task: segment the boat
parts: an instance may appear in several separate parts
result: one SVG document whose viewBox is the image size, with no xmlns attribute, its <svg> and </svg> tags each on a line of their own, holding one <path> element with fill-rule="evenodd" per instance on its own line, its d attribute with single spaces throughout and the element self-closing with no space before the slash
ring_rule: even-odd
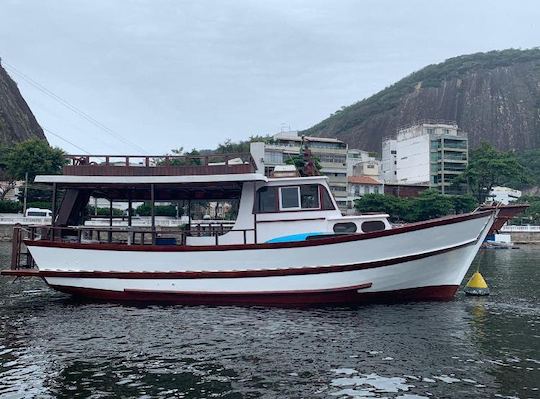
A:
<svg viewBox="0 0 540 399">
<path fill-rule="evenodd" d="M 519 214 L 523 213 L 530 205 L 527 203 L 514 203 L 504 204 L 496 202 L 489 202 L 480 206 L 479 210 L 492 210 L 497 209 L 499 210 L 498 215 L 496 220 L 488 232 L 488 236 L 492 235 L 499 232 L 506 223 L 511 219 Z"/>
<path fill-rule="evenodd" d="M 0 272 L 3 276 L 40 277 L 53 289 L 77 296 L 110 301 L 157 302 L 188 304 L 301 306 L 363 303 L 376 301 L 395 302 L 414 300 L 448 300 L 452 299 L 499 212 L 497 207 L 395 227 L 390 224 L 386 213 L 342 216 L 325 176 L 267 175 L 260 170 L 250 154 L 218 155 L 196 157 L 81 155 L 71 156 L 61 175 L 37 175 L 34 182 L 51 186 L 53 222 L 51 226 L 17 226 L 14 232 L 11 268 Z M 192 209 L 198 201 L 237 201 L 237 216 L 234 223 L 196 223 L 192 218 Z M 160 229 L 155 223 L 157 202 L 188 202 L 188 223 L 175 229 Z M 85 209 L 91 197 L 110 199 L 109 226 L 85 226 Z M 132 226 L 133 204 L 144 201 L 151 207 L 150 227 Z M 128 226 L 114 226 L 112 207 L 113 201 L 125 201 L 128 205 Z"/>
</svg>

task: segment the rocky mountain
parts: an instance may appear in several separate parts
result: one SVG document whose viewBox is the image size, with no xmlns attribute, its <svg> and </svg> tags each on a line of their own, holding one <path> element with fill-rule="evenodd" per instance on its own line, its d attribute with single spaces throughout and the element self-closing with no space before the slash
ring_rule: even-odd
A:
<svg viewBox="0 0 540 399">
<path fill-rule="evenodd" d="M 424 119 L 456 121 L 461 129 L 469 133 L 470 146 L 475 147 L 482 141 L 486 141 L 503 150 L 521 150 L 540 147 L 540 48 L 526 50 L 508 50 L 479 53 L 451 58 L 442 63 L 428 66 L 410 75 L 370 97 L 337 111 L 328 118 L 303 132 L 308 135 L 335 137 L 347 142 L 350 146 L 380 153 L 382 139 L 395 133 L 398 128 Z"/>
<path fill-rule="evenodd" d="M 23 98 L 16 84 L 11 78 L 3 67 L 0 64 L 0 145 L 7 145 L 33 138 L 46 140 L 44 133 L 26 102 Z"/>
</svg>

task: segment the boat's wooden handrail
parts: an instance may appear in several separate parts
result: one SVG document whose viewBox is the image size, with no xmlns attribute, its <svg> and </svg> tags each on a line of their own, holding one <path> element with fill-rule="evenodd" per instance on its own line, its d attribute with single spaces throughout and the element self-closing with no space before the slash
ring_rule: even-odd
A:
<svg viewBox="0 0 540 399">
<path fill-rule="evenodd" d="M 83 243 L 120 243 L 128 245 L 187 245 L 187 237 L 213 237 L 215 246 L 225 244 L 220 241 L 220 237 L 229 232 L 238 233 L 239 242 L 246 244 L 255 242 L 255 229 L 238 229 L 226 228 L 233 226 L 222 224 L 216 224 L 192 229 L 170 229 L 162 230 L 143 228 L 135 226 L 118 227 L 72 226 L 64 227 L 40 225 L 31 225 L 17 231 L 17 242 L 13 244 L 12 269 L 30 267 L 27 259 L 22 265 L 21 256 L 27 254 L 21 250 L 24 240 L 43 240 L 59 242 Z M 253 239 L 247 235 L 253 231 Z"/>
</svg>

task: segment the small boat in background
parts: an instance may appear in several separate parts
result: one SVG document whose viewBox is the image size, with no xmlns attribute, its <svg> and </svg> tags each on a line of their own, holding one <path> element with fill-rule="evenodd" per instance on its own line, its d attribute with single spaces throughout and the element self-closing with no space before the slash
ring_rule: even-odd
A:
<svg viewBox="0 0 540 399">
<path fill-rule="evenodd" d="M 190 304 L 303 305 L 345 304 L 377 301 L 448 300 L 453 297 L 484 240 L 500 213 L 499 207 L 394 227 L 388 222 L 386 214 L 343 216 L 329 190 L 325 176 L 301 176 L 268 177 L 256 170 L 255 163 L 249 154 L 239 154 L 233 163 L 230 156 L 221 155 L 197 157 L 72 156 L 62 175 L 37 176 L 35 182 L 51 185 L 53 192 L 53 226 L 20 227 L 15 230 L 12 268 L 1 272 L 5 276 L 33 276 L 41 278 L 53 289 L 79 296 L 116 301 L 164 302 Z M 159 230 L 155 223 L 155 202 L 212 200 L 237 201 L 237 217 L 233 224 L 201 227 L 193 225 L 190 212 L 188 224 L 177 229 Z M 128 227 L 113 227 L 111 206 L 110 227 L 85 226 L 84 211 L 91 197 L 128 202 Z M 132 203 L 143 201 L 151 205 L 151 228 L 131 226 Z M 55 209 L 59 190 L 64 192 L 60 206 Z M 25 260 L 24 247 L 29 251 Z"/>
</svg>

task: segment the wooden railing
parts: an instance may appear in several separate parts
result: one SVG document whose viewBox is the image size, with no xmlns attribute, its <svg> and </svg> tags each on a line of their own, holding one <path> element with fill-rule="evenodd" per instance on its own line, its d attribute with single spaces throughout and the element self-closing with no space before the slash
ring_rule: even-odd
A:
<svg viewBox="0 0 540 399">
<path fill-rule="evenodd" d="M 157 156 L 115 155 L 67 155 L 67 163 L 63 169 L 63 174 L 78 176 L 173 176 L 252 173 L 257 169 L 255 163 L 250 153 L 240 154 L 216 154 L 197 156 L 177 156 L 173 155 Z"/>
<path fill-rule="evenodd" d="M 254 161 L 250 153 L 230 153 L 226 154 L 213 154 L 192 156 L 176 155 L 66 155 L 67 164 L 64 168 L 64 174 L 74 174 L 78 170 L 89 169 L 106 171 L 112 168 L 157 168 L 165 170 L 169 167 L 185 168 L 192 169 L 214 167 L 230 168 L 232 173 L 236 170 L 250 169 L 255 170 L 256 166 Z"/>
<path fill-rule="evenodd" d="M 86 226 L 64 227 L 56 227 L 41 225 L 25 226 L 15 225 L 13 233 L 11 269 L 30 268 L 34 266 L 34 262 L 23 241 L 42 240 L 57 242 L 88 244 L 106 244 L 141 245 L 186 245 L 189 237 L 213 237 L 211 245 L 223 245 L 219 238 L 229 232 L 236 232 L 239 236 L 238 244 L 256 243 L 256 229 L 233 229 L 229 223 L 193 224 L 191 229 L 178 229 L 156 230 L 134 227 L 90 227 Z M 247 234 L 252 233 L 252 240 Z"/>
</svg>

